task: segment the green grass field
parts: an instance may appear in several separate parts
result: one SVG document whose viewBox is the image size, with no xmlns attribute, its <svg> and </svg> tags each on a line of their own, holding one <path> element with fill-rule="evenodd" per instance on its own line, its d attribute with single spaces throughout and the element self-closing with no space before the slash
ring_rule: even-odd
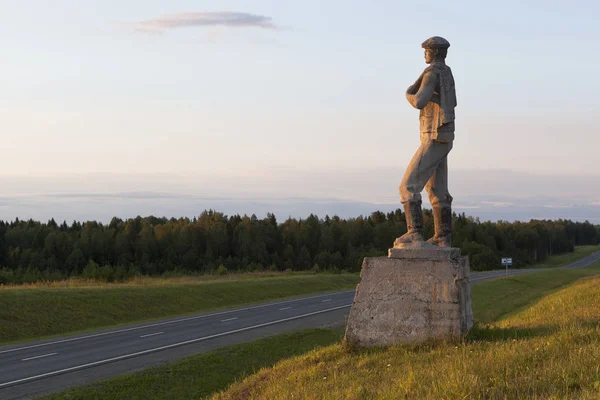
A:
<svg viewBox="0 0 600 400">
<path fill-rule="evenodd" d="M 527 268 L 551 268 L 558 267 L 569 264 L 580 259 L 590 255 L 596 252 L 600 251 L 600 245 L 588 245 L 584 246 L 576 246 L 574 252 L 551 256 L 546 260 L 544 262 L 538 263 L 532 266 L 528 266 Z"/>
<path fill-rule="evenodd" d="M 473 286 L 474 313 L 477 324 L 464 343 L 444 344 L 357 351 L 348 351 L 341 342 L 343 330 L 312 330 L 277 336 L 193 356 L 174 363 L 48 396 L 43 399 L 149 399 L 199 399 L 232 385 L 228 390 L 214 395 L 214 399 L 290 399 L 336 399 L 387 399 L 503 399 L 522 398 L 545 399 L 598 398 L 600 394 L 600 377 L 598 369 L 600 354 L 600 263 L 584 269 L 557 270 L 504 278 Z"/>
<path fill-rule="evenodd" d="M 515 314 L 528 307 L 545 296 L 566 286 L 578 279 L 590 275 L 600 274 L 600 262 L 589 267 L 578 269 L 565 269 L 546 271 L 521 275 L 511 276 L 482 283 L 472 287 L 474 314 L 480 324 L 487 324 Z"/>
<path fill-rule="evenodd" d="M 354 288 L 359 280 L 358 274 L 291 274 L 272 277 L 248 278 L 234 280 L 226 279 L 155 285 L 121 285 L 79 288 L 21 288 L 17 287 L 0 289 L 0 343 L 6 343 L 119 325 L 134 322 L 187 314 L 301 295 Z"/>
</svg>

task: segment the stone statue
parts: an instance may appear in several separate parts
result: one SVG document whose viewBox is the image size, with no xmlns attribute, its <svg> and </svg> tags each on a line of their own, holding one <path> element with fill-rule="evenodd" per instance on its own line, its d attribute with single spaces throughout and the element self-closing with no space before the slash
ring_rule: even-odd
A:
<svg viewBox="0 0 600 400">
<path fill-rule="evenodd" d="M 452 149 L 454 136 L 454 111 L 456 104 L 455 86 L 452 72 L 445 62 L 449 42 L 441 37 L 432 37 L 421 44 L 425 51 L 425 60 L 429 65 L 414 84 L 407 89 L 406 98 L 412 106 L 420 110 L 420 135 L 421 144 L 406 171 L 400 186 L 400 194 L 406 215 L 408 232 L 396 240 L 387 257 L 368 257 L 363 260 L 360 283 L 357 287 L 347 323 L 345 339 L 350 344 L 367 347 L 422 343 L 431 340 L 459 340 L 473 327 L 469 259 L 461 255 L 461 249 L 451 247 L 451 206 L 452 198 L 448 191 L 447 156 Z M 421 192 L 425 187 L 434 210 L 435 236 L 425 243 L 423 235 L 423 217 L 421 209 Z"/>
<path fill-rule="evenodd" d="M 452 214 L 451 207 L 452 197 L 448 191 L 447 155 L 452 150 L 455 126 L 454 122 L 455 116 L 454 110 L 457 104 L 454 79 L 450 67 L 446 65 L 445 60 L 450 43 L 442 37 L 434 36 L 422 43 L 425 53 L 425 60 L 429 65 L 413 85 L 407 89 L 406 98 L 411 105 L 420 110 L 420 138 L 421 144 L 408 166 L 399 189 L 407 220 L 408 232 L 394 241 L 394 248 L 418 247 L 451 246 L 451 234 Z M 425 242 L 423 235 L 423 217 L 421 207 L 421 191 L 426 188 L 433 208 L 435 231 L 435 236 Z"/>
</svg>

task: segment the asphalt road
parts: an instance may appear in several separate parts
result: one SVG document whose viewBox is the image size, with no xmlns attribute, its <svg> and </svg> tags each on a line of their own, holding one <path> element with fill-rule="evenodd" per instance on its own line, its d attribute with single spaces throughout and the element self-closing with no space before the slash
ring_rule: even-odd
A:
<svg viewBox="0 0 600 400">
<path fill-rule="evenodd" d="M 136 371 L 196 353 L 293 330 L 343 324 L 353 300 L 354 289 L 285 300 L 159 321 L 151 323 L 132 325 L 90 333 L 0 347 L 0 399 L 5 400 L 30 398 L 125 373 Z M 506 270 L 471 273 L 471 280 L 473 284 L 507 275 Z M 600 259 L 600 251 L 590 256 L 560 268 L 585 267 Z M 528 269 L 524 270 L 508 270 L 509 275 L 543 271 L 545 269 Z"/>
</svg>

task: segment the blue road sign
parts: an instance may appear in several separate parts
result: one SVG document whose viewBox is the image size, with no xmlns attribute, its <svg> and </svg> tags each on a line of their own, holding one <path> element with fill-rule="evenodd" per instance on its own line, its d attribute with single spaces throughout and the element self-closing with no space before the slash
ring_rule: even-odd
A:
<svg viewBox="0 0 600 400">
<path fill-rule="evenodd" d="M 512 266 L 512 258 L 502 258 L 501 261 L 502 265 L 505 266 Z"/>
</svg>

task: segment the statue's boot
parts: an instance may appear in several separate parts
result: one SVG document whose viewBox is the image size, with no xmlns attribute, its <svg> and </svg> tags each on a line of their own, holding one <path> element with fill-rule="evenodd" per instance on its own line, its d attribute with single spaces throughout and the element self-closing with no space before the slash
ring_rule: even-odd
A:
<svg viewBox="0 0 600 400">
<path fill-rule="evenodd" d="M 427 241 L 429 243 L 441 247 L 451 247 L 452 215 L 452 211 L 450 206 L 444 206 L 437 205 L 433 206 L 434 226 L 435 232 L 434 236 Z"/>
<path fill-rule="evenodd" d="M 425 243 L 423 235 L 423 216 L 421 208 L 421 202 L 404 202 L 404 208 L 408 230 L 407 233 L 398 238 L 394 242 L 394 247 L 403 247 L 411 245 L 423 246 Z"/>
</svg>

